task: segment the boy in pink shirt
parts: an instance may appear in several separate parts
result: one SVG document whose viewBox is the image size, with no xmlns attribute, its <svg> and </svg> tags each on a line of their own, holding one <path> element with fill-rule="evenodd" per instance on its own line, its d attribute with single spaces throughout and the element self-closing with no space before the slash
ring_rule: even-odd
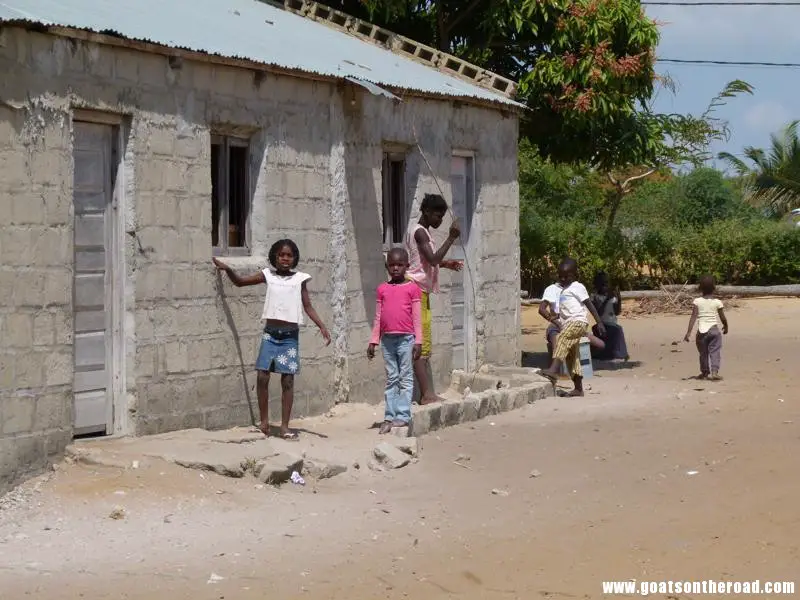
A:
<svg viewBox="0 0 800 600">
<path fill-rule="evenodd" d="M 414 382 L 413 363 L 420 357 L 422 340 L 421 299 L 422 293 L 418 285 L 405 277 L 409 264 L 408 253 L 402 248 L 393 248 L 388 252 L 386 266 L 391 281 L 379 285 L 377 292 L 375 319 L 367 354 L 370 360 L 374 359 L 376 346 L 380 343 L 383 353 L 387 378 L 385 390 L 385 418 L 379 430 L 380 435 L 389 433 L 393 427 L 407 427 L 411 419 L 411 408 Z"/>
</svg>

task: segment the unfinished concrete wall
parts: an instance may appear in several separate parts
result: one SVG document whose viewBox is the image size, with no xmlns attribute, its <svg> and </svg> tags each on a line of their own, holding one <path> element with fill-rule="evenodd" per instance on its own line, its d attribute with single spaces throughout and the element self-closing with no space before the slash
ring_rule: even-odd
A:
<svg viewBox="0 0 800 600">
<path fill-rule="evenodd" d="M 446 199 L 450 200 L 451 159 L 454 150 L 474 151 L 476 170 L 476 206 L 472 221 L 470 240 L 466 248 L 467 266 L 473 282 L 465 290 L 474 306 L 473 323 L 476 334 L 476 368 L 487 362 L 514 365 L 519 362 L 519 196 L 517 180 L 517 148 L 518 122 L 515 116 L 484 108 L 408 97 L 399 103 L 359 91 L 359 100 L 344 113 L 347 126 L 347 169 L 349 188 L 349 218 L 357 235 L 350 237 L 348 251 L 349 346 L 350 384 L 353 396 L 378 401 L 383 397 L 382 365 L 368 363 L 365 354 L 374 309 L 375 287 L 386 278 L 381 249 L 381 174 L 379 168 L 385 143 L 406 145 L 407 197 L 410 221 L 419 219 L 419 206 L 425 194 L 443 191 Z M 450 271 L 442 270 L 440 280 L 441 293 L 432 297 L 432 368 L 438 388 L 447 387 L 452 369 L 452 315 L 449 285 L 452 278 Z M 434 236 L 440 244 L 445 240 L 451 220 L 449 214 Z"/>
<path fill-rule="evenodd" d="M 0 272 L 0 493 L 13 481 L 43 467 L 50 458 L 60 453 L 72 437 L 71 387 L 72 379 L 72 309 L 71 280 L 72 246 L 70 201 L 65 194 L 72 164 L 68 114 L 38 102 L 18 103 L 2 93 L 0 108 Z"/>
<path fill-rule="evenodd" d="M 250 423 L 257 411 L 253 365 L 260 337 L 261 287 L 236 289 L 211 267 L 211 199 L 210 134 L 234 129 L 250 133 L 252 194 L 251 256 L 224 258 L 241 273 L 265 267 L 268 247 L 280 237 L 292 237 L 302 250 L 300 268 L 311 274 L 312 301 L 336 339 L 326 348 L 312 323 L 301 333 L 302 371 L 296 383 L 295 416 L 317 414 L 344 400 L 382 401 L 383 373 L 380 361 L 367 365 L 365 353 L 374 307 L 375 288 L 385 278 L 382 253 L 381 161 L 384 142 L 414 143 L 414 129 L 447 196 L 452 149 L 476 151 L 478 201 L 468 256 L 474 280 L 475 321 L 479 360 L 515 364 L 518 359 L 518 196 L 516 180 L 516 119 L 493 110 L 411 98 L 399 104 L 358 92 L 356 104 L 343 100 L 341 86 L 202 63 L 170 61 L 164 56 L 73 41 L 7 27 L 0 36 L 0 157 L 0 202 L 13 208 L 0 216 L 2 343 L 0 347 L 1 448 L 20 448 L 1 454 L 0 479 L 12 476 L 20 464 L 32 464 L 61 449 L 71 435 L 71 349 L 72 189 L 70 116 L 75 107 L 122 114 L 126 145 L 120 159 L 124 236 L 122 336 L 126 394 L 117 400 L 117 433 L 151 433 L 189 427 L 213 428 Z M 434 299 L 434 370 L 442 385 L 449 379 L 451 314 L 445 273 L 442 294 Z M 408 192 L 414 219 L 423 194 L 438 189 L 417 151 L 408 150 Z M 57 362 L 58 369 L 36 369 L 45 356 Z M 279 386 L 274 381 L 272 410 L 277 418 Z M 16 442 L 30 438 L 30 451 Z M 23 290 L 10 282 L 25 280 Z"/>
</svg>

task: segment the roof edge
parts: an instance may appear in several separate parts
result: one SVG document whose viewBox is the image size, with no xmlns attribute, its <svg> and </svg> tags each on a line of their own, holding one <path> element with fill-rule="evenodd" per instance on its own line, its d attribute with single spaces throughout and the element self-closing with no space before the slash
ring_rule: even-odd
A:
<svg viewBox="0 0 800 600">
<path fill-rule="evenodd" d="M 163 55 L 168 58 L 178 58 L 203 63 L 246 69 L 279 75 L 335 84 L 356 85 L 339 76 L 321 74 L 311 71 L 280 66 L 244 58 L 238 58 L 170 46 L 150 41 L 140 40 L 109 33 L 100 33 L 87 29 L 57 25 L 47 25 L 41 22 L 24 20 L 0 21 L 0 26 L 18 27 L 27 30 L 65 38 L 131 50 Z M 401 101 L 406 97 L 410 97 L 471 105 L 495 110 L 507 114 L 519 114 L 524 107 L 515 103 L 511 104 L 500 99 L 494 100 L 467 95 L 461 96 L 393 86 L 375 82 L 370 82 L 398 95 Z"/>
<path fill-rule="evenodd" d="M 283 0 L 283 7 L 287 11 L 322 24 L 362 40 L 370 42 L 391 52 L 463 80 L 511 100 L 516 100 L 517 83 L 509 79 L 465 61 L 459 58 L 352 16 L 312 0 Z M 272 0 L 259 0 L 271 4 L 281 4 Z"/>
</svg>

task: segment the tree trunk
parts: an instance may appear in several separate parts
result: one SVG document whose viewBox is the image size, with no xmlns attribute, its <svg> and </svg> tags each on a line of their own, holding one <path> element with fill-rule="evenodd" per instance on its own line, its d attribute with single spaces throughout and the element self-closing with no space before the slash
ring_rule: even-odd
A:
<svg viewBox="0 0 800 600">
<path fill-rule="evenodd" d="M 800 296 L 800 285 L 779 285 L 775 286 L 717 286 L 715 293 L 720 296 L 727 297 L 795 297 Z M 621 293 L 623 299 L 634 299 L 662 297 L 667 293 L 677 293 L 682 291 L 688 294 L 698 294 L 697 285 L 666 285 L 663 290 L 626 291 Z"/>
<path fill-rule="evenodd" d="M 450 48 L 450 43 L 449 26 L 447 22 L 447 15 L 444 15 L 442 3 L 441 1 L 436 1 L 435 7 L 437 18 L 438 41 L 437 46 L 440 51 L 449 52 Z"/>
<path fill-rule="evenodd" d="M 617 190 L 610 202 L 606 228 L 607 233 L 609 233 L 613 230 L 618 212 L 625 194 L 622 190 Z"/>
</svg>

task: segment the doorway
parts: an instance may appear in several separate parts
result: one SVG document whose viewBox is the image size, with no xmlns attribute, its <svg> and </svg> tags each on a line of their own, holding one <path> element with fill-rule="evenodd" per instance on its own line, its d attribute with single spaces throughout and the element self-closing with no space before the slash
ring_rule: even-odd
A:
<svg viewBox="0 0 800 600">
<path fill-rule="evenodd" d="M 465 267 L 460 273 L 453 272 L 451 276 L 452 342 L 452 369 L 470 370 L 473 361 L 470 359 L 473 342 L 472 327 L 472 282 L 469 268 Z M 464 261 L 468 260 L 465 250 L 469 245 L 472 219 L 475 207 L 475 181 L 474 156 L 469 153 L 453 153 L 451 169 L 452 210 L 459 222 L 461 230 L 461 239 L 451 249 L 452 259 Z"/>
<path fill-rule="evenodd" d="M 75 120 L 73 124 L 73 151 L 74 167 L 73 182 L 74 238 L 73 312 L 74 378 L 73 382 L 74 414 L 74 436 L 112 434 L 114 429 L 114 339 L 116 311 L 115 306 L 115 263 L 117 212 L 115 197 L 115 182 L 117 174 L 119 126 Z"/>
</svg>

